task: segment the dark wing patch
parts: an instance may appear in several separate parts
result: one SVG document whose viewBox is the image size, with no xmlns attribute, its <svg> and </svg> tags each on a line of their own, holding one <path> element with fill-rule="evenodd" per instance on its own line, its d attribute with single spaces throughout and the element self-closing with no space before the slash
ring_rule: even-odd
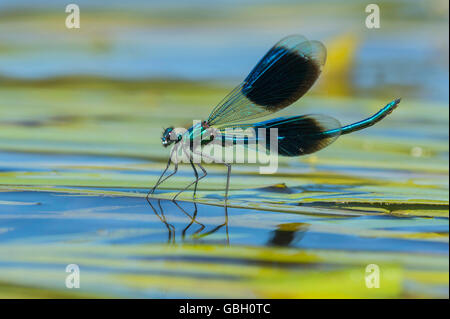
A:
<svg viewBox="0 0 450 319">
<path fill-rule="evenodd" d="M 276 111 L 289 105 L 296 101 L 308 91 L 315 82 L 318 77 L 325 62 L 326 56 L 326 49 L 319 41 L 309 41 L 299 36 L 291 36 L 282 40 L 272 47 L 253 69 L 244 81 L 242 89 L 242 93 L 251 101 L 256 104 L 263 106 L 272 111 Z"/>
<path fill-rule="evenodd" d="M 323 44 L 317 41 L 310 41 L 300 35 L 295 35 L 284 38 L 272 47 L 253 69 L 244 81 L 222 100 L 212 111 L 207 121 L 210 126 L 220 128 L 239 121 L 248 120 L 267 115 L 277 111 L 293 103 L 306 93 L 317 79 L 326 60 L 326 50 Z"/>
<path fill-rule="evenodd" d="M 270 138 L 277 138 L 278 142 L 278 154 L 284 156 L 299 156 L 313 153 L 324 148 L 334 142 L 339 136 L 341 132 L 341 125 L 337 120 L 329 116 L 321 115 L 306 115 L 287 118 L 279 118 L 254 124 L 258 140 L 262 138 L 265 140 L 266 151 L 270 151 Z M 266 129 L 264 137 L 260 135 L 260 128 Z M 277 131 L 270 131 L 270 128 L 277 129 Z"/>
</svg>

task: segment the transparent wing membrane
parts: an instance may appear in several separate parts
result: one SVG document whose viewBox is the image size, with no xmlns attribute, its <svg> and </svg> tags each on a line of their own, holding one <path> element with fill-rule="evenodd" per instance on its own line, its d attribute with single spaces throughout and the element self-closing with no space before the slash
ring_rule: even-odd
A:
<svg viewBox="0 0 450 319">
<path fill-rule="evenodd" d="M 253 69 L 244 81 L 231 92 L 214 108 L 207 121 L 209 125 L 220 127 L 226 124 L 257 118 L 273 113 L 293 103 L 307 92 L 317 79 L 326 60 L 326 50 L 323 44 L 317 41 L 309 41 L 300 35 L 295 35 L 284 38 L 272 47 Z"/>
</svg>

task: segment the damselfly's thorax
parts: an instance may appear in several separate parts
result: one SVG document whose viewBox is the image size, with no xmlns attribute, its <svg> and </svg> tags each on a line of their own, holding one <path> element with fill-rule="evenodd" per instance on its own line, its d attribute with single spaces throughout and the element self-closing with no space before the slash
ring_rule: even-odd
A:
<svg viewBox="0 0 450 319">
<path fill-rule="evenodd" d="M 214 128 L 210 127 L 206 121 L 202 121 L 195 124 L 186 131 L 183 135 L 182 139 L 184 142 L 189 144 L 191 149 L 198 148 L 196 147 L 208 144 L 213 141 L 217 132 Z"/>
</svg>

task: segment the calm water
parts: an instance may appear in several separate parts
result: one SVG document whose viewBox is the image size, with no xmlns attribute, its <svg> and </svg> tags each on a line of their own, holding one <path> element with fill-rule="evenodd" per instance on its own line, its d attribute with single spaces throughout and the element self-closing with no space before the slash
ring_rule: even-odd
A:
<svg viewBox="0 0 450 319">
<path fill-rule="evenodd" d="M 435 297 L 448 298 L 448 5 L 446 1 L 381 3 L 382 27 L 376 30 L 366 29 L 364 5 L 358 1 L 344 3 L 289 1 L 233 1 L 223 4 L 201 0 L 192 2 L 116 1 L 77 1 L 81 10 L 81 30 L 69 30 L 64 27 L 64 5 L 51 1 L 6 1 L 0 1 L 0 272 L 0 297 L 221 297 L 294 298 L 327 297 L 372 298 Z M 328 61 L 322 76 L 309 95 L 301 101 L 303 113 L 329 113 L 345 123 L 359 120 L 396 97 L 403 97 L 401 106 L 387 119 L 372 129 L 341 139 L 318 155 L 281 161 L 278 173 L 271 176 L 256 175 L 254 167 L 241 166 L 233 169 L 230 206 L 225 210 L 221 203 L 224 180 L 223 170 L 213 167 L 202 185 L 198 202 L 166 200 L 193 176 L 186 166 L 148 204 L 144 195 L 162 170 L 167 155 L 159 144 L 160 126 L 184 124 L 207 114 L 211 106 L 243 79 L 269 47 L 285 35 L 297 33 L 324 42 L 328 50 Z M 366 265 L 375 263 L 382 268 L 382 289 L 367 289 L 364 280 Z M 65 288 L 66 266 L 73 263 L 80 265 L 82 289 L 76 291 Z M 297 115 L 300 109 L 295 106 L 285 111 Z"/>
</svg>

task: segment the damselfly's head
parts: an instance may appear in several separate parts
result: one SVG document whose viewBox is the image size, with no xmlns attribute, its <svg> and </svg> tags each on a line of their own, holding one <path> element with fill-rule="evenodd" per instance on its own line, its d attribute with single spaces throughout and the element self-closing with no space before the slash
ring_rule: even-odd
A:
<svg viewBox="0 0 450 319">
<path fill-rule="evenodd" d="M 173 127 L 169 127 L 169 128 L 164 129 L 161 139 L 162 140 L 162 144 L 165 148 L 166 147 L 179 140 L 179 137 L 175 132 Z"/>
</svg>

